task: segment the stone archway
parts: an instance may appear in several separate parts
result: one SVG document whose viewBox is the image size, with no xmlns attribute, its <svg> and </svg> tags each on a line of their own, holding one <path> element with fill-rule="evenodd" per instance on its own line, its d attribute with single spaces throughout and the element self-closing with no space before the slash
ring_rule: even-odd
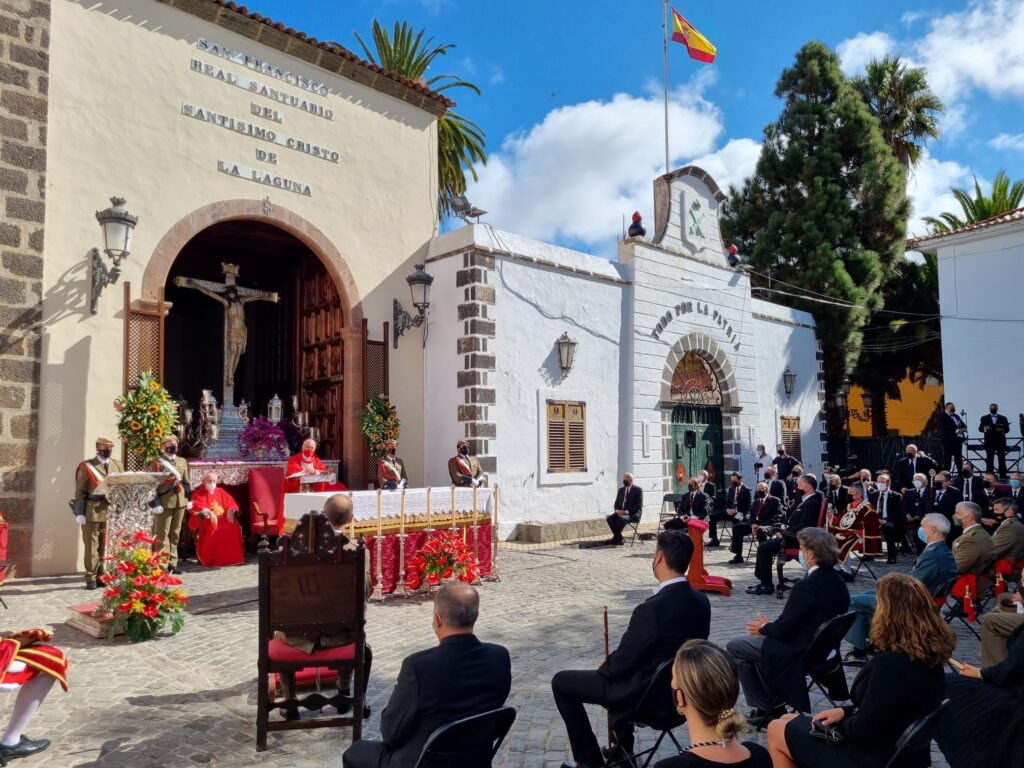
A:
<svg viewBox="0 0 1024 768">
<path fill-rule="evenodd" d="M 340 295 L 344 317 L 343 345 L 344 367 L 343 387 L 341 472 L 357 489 L 365 482 L 364 449 L 358 417 L 365 405 L 363 343 L 363 313 L 358 289 L 347 263 L 332 242 L 312 223 L 290 210 L 267 200 L 233 199 L 209 204 L 193 211 L 174 224 L 159 241 L 148 262 L 142 278 L 140 303 L 155 305 L 165 285 L 174 262 L 184 247 L 199 233 L 215 224 L 231 221 L 251 221 L 268 223 L 296 237 L 319 259 L 333 279 Z"/>
<path fill-rule="evenodd" d="M 706 361 L 716 379 L 721 400 L 722 469 L 727 473 L 740 470 L 741 444 L 739 437 L 739 415 L 742 409 L 740 404 L 734 369 L 724 349 L 712 339 L 702 333 L 690 332 L 678 338 L 667 354 L 661 378 L 660 393 L 662 423 L 663 489 L 671 493 L 676 470 L 674 430 L 672 420 L 673 409 L 678 404 L 672 397 L 672 385 L 677 366 L 688 353 L 693 353 Z"/>
</svg>

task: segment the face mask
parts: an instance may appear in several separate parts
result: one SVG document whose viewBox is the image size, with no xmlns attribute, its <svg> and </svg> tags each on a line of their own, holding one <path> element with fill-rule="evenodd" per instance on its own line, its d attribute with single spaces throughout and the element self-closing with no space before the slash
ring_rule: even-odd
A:
<svg viewBox="0 0 1024 768">
<path fill-rule="evenodd" d="M 996 414 L 998 410 L 997 408 L 990 408 L 989 410 L 990 414 Z"/>
<path fill-rule="evenodd" d="M 394 448 L 388 448 L 387 452 L 389 456 L 394 457 L 396 454 L 396 449 Z"/>
<path fill-rule="evenodd" d="M 624 479 L 622 484 L 626 487 L 630 487 L 632 485 L 632 481 L 629 479 Z"/>
<path fill-rule="evenodd" d="M 308 460 L 312 458 L 314 454 L 314 451 L 307 450 L 303 450 L 302 453 L 303 458 L 304 458 Z"/>
<path fill-rule="evenodd" d="M 112 448 L 103 448 L 98 450 L 97 454 L 103 459 L 109 459 L 112 454 Z"/>
<path fill-rule="evenodd" d="M 170 445 L 165 449 L 165 453 L 170 456 L 176 456 L 178 448 L 174 445 Z"/>
<path fill-rule="evenodd" d="M 989 489 L 993 487 L 993 482 L 989 480 L 985 480 L 983 483 L 983 487 L 987 489 Z"/>
<path fill-rule="evenodd" d="M 973 476 L 973 470 L 969 469 L 964 469 L 963 472 L 964 476 L 969 477 Z"/>
<path fill-rule="evenodd" d="M 933 487 L 938 490 L 942 490 L 944 487 L 944 485 L 942 481 L 937 480 L 933 482 Z"/>
<path fill-rule="evenodd" d="M 777 451 L 777 456 L 781 457 L 785 455 L 785 451 L 781 450 Z"/>
<path fill-rule="evenodd" d="M 923 486 L 924 485 L 922 481 L 920 480 L 913 480 L 913 485 L 916 489 L 920 490 Z"/>
<path fill-rule="evenodd" d="M 467 456 L 468 454 L 468 447 L 462 446 L 459 450 L 459 454 L 463 456 Z"/>
<path fill-rule="evenodd" d="M 917 535 L 920 540 L 927 543 L 927 537 L 923 529 L 919 527 L 917 531 Z"/>
<path fill-rule="evenodd" d="M 1021 481 L 1019 480 L 1011 479 L 1009 482 L 1010 486 L 1015 489 L 1021 487 Z"/>
<path fill-rule="evenodd" d="M 771 475 L 769 474 L 765 474 L 763 477 L 764 480 L 770 482 L 771 480 Z"/>
<path fill-rule="evenodd" d="M 962 519 L 958 518 L 954 518 L 954 522 L 957 526 L 962 527 L 964 526 L 964 523 Z"/>
<path fill-rule="evenodd" d="M 798 559 L 799 563 L 803 568 L 807 569 L 807 564 L 804 555 L 801 550 L 798 555 Z"/>
<path fill-rule="evenodd" d="M 216 483 L 209 482 L 203 484 L 208 493 L 213 494 L 217 488 Z"/>
<path fill-rule="evenodd" d="M 738 487 L 740 485 L 740 481 L 738 480 L 734 480 L 733 479 L 732 484 L 734 487 Z"/>
<path fill-rule="evenodd" d="M 876 484 L 878 491 L 883 493 L 888 490 L 888 484 L 884 482 L 880 482 Z"/>
</svg>

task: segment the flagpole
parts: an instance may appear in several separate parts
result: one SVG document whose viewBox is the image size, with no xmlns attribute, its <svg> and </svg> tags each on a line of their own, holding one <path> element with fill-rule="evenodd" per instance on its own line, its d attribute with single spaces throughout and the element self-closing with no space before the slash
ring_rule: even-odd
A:
<svg viewBox="0 0 1024 768">
<path fill-rule="evenodd" d="M 663 44 L 664 66 L 664 132 L 665 154 L 665 173 L 669 173 L 669 92 L 668 39 L 668 0 L 663 0 Z"/>
</svg>

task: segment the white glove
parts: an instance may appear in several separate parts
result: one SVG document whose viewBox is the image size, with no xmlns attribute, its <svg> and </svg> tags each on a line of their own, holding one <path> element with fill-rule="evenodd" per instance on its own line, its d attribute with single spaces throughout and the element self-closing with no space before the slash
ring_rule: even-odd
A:
<svg viewBox="0 0 1024 768">
<path fill-rule="evenodd" d="M 152 508 L 153 512 L 153 514 L 161 514 L 165 512 L 165 508 L 162 505 L 158 505 Z"/>
<path fill-rule="evenodd" d="M 86 516 L 84 515 L 77 515 L 75 519 L 76 519 L 76 523 L 81 526 L 83 526 L 87 521 Z"/>
<path fill-rule="evenodd" d="M 399 490 L 404 489 L 407 480 L 403 479 L 398 483 L 397 487 Z"/>
<path fill-rule="evenodd" d="M 188 501 L 186 508 L 187 511 L 191 511 L 193 507 L 193 505 L 192 501 Z"/>
<path fill-rule="evenodd" d="M 474 478 L 472 480 L 471 478 L 471 483 L 472 487 L 476 487 L 478 486 L 480 481 L 478 479 Z"/>
</svg>

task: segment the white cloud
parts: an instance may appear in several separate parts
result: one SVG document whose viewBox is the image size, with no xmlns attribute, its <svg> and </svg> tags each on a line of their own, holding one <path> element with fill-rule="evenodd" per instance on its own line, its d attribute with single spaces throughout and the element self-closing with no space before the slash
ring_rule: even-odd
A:
<svg viewBox="0 0 1024 768">
<path fill-rule="evenodd" d="M 910 65 L 927 67 L 930 87 L 946 104 L 946 113 L 939 122 L 945 136 L 952 137 L 963 131 L 972 115 L 966 103 L 974 91 L 981 91 L 995 98 L 1024 98 L 1024 15 L 1024 4 L 1018 0 L 970 0 L 965 10 L 931 17 L 923 36 L 897 41 L 884 32 L 859 33 L 836 46 L 844 69 L 849 74 L 860 72 L 869 60 L 890 53 L 898 54 Z M 918 14 L 904 14 L 904 23 L 919 20 Z"/>
<path fill-rule="evenodd" d="M 693 159 L 691 163 L 705 170 L 715 179 L 722 191 L 727 193 L 730 186 L 740 187 L 743 181 L 753 174 L 761 151 L 761 144 L 749 138 L 729 140 L 724 147 L 709 154 Z"/>
<path fill-rule="evenodd" d="M 862 73 L 865 67 L 872 59 L 881 58 L 893 50 L 895 42 L 889 35 L 882 32 L 866 33 L 861 32 L 852 38 L 845 40 L 838 45 L 836 51 L 840 58 L 843 71 L 848 75 Z"/>
<path fill-rule="evenodd" d="M 661 95 L 653 92 L 642 97 L 620 92 L 607 101 L 590 101 L 554 109 L 527 131 L 507 137 L 499 151 L 492 154 L 478 181 L 467 192 L 474 204 L 489 211 L 488 221 L 495 226 L 541 240 L 576 242 L 609 255 L 621 230 L 622 215 L 640 209 L 652 225 L 652 179 L 664 172 L 663 106 Z M 723 127 L 719 109 L 701 95 L 708 76 L 700 77 L 670 93 L 670 138 L 672 167 L 678 167 L 688 158 L 710 156 Z M 723 169 L 729 159 L 743 155 L 744 145 L 732 142 L 719 152 Z"/>
<path fill-rule="evenodd" d="M 1014 134 L 1014 135 L 1002 133 L 986 143 L 991 147 L 998 150 L 1007 150 L 1024 151 L 1024 133 Z"/>
<path fill-rule="evenodd" d="M 491 65 L 488 81 L 491 85 L 497 85 L 502 83 L 506 80 L 504 71 L 502 67 L 498 65 Z"/>
<path fill-rule="evenodd" d="M 908 11 L 901 15 L 901 23 L 908 27 L 923 19 L 928 17 L 931 14 L 927 11 Z"/>
<path fill-rule="evenodd" d="M 908 180 L 907 193 L 911 201 L 912 211 L 907 227 L 907 236 L 912 237 L 927 234 L 927 227 L 921 219 L 925 216 L 935 216 L 946 211 L 955 212 L 960 211 L 960 207 L 951 191 L 952 186 L 967 187 L 973 184 L 973 178 L 969 168 L 954 161 L 944 161 L 933 158 L 925 151 L 921 161 Z"/>
</svg>

